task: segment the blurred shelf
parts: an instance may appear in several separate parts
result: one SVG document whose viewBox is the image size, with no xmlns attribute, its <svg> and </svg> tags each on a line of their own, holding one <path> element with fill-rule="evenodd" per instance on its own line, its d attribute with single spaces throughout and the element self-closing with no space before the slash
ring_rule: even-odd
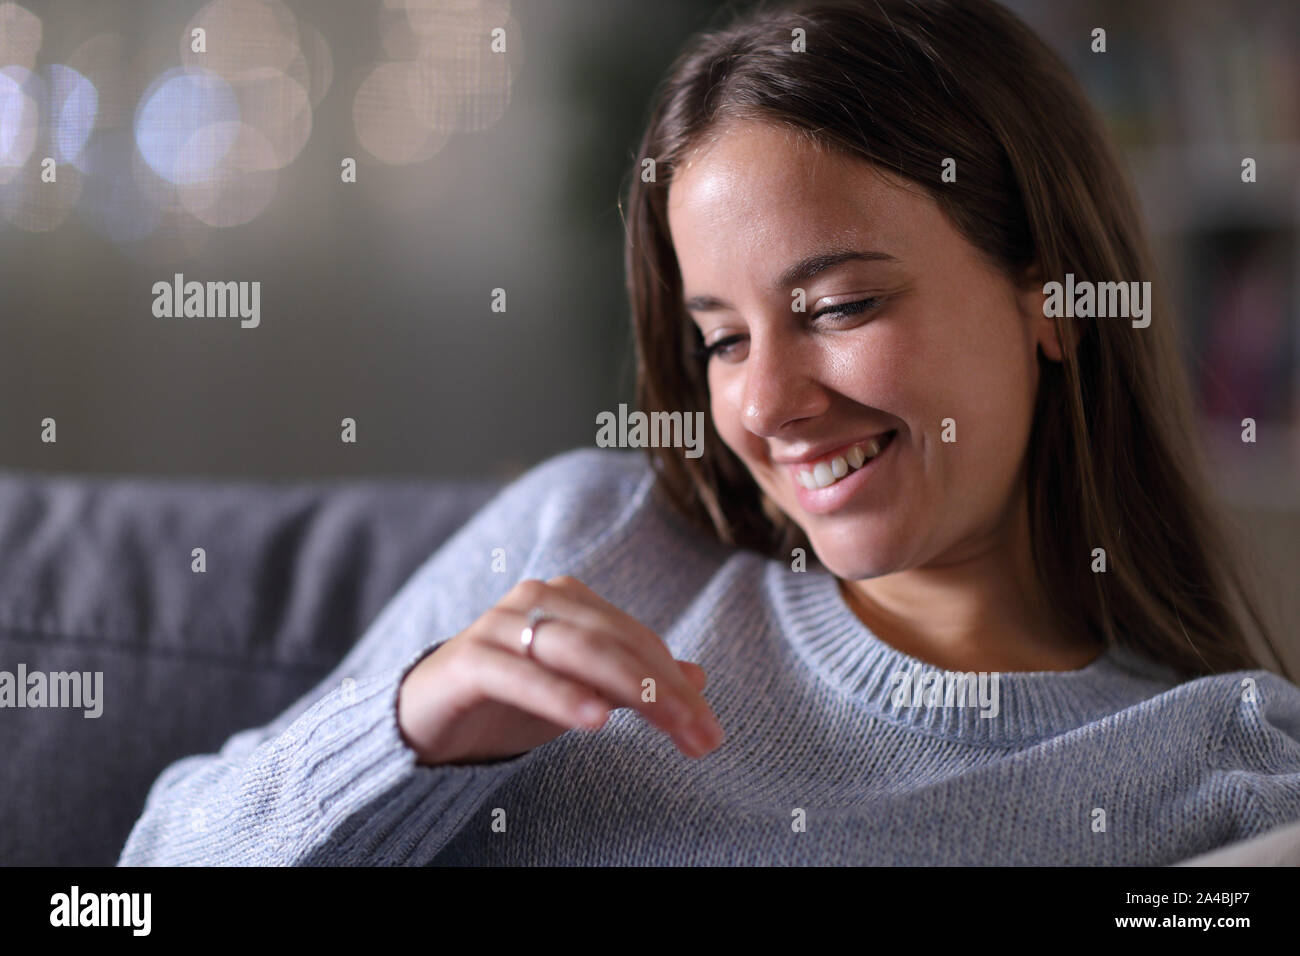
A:
<svg viewBox="0 0 1300 956">
<path fill-rule="evenodd" d="M 1202 422 L 1211 480 L 1218 491 L 1231 506 L 1245 510 L 1263 510 L 1300 512 L 1300 427 L 1284 423 L 1257 422 L 1255 443 L 1241 441 L 1242 427 L 1239 420 L 1210 419 Z"/>
<path fill-rule="evenodd" d="M 1234 145 L 1218 143 L 1153 147 L 1131 147 L 1125 152 L 1152 231 L 1164 233 L 1199 231 L 1228 227 L 1251 228 L 1300 228 L 1300 142 L 1279 143 Z M 1256 183 L 1241 182 L 1241 161 L 1247 156 L 1256 160 Z"/>
</svg>

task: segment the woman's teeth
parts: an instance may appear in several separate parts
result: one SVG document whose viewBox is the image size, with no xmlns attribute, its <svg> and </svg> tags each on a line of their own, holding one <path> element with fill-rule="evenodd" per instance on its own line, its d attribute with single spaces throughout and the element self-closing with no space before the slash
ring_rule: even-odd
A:
<svg viewBox="0 0 1300 956">
<path fill-rule="evenodd" d="M 799 470 L 796 475 L 798 481 L 807 489 L 812 490 L 829 486 L 850 473 L 857 470 L 880 453 L 884 443 L 879 439 L 873 438 L 863 444 L 853 446 L 847 453 L 819 463 L 812 469 Z"/>
</svg>

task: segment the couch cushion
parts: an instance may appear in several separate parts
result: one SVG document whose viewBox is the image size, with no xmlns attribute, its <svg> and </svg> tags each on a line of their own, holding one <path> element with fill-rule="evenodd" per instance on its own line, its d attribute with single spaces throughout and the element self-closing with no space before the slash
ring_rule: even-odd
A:
<svg viewBox="0 0 1300 956">
<path fill-rule="evenodd" d="M 0 742 L 6 784 L 0 791 L 0 863 L 113 865 L 154 779 L 168 764 L 185 755 L 215 751 L 232 733 L 270 721 L 328 673 L 415 569 L 499 487 L 499 483 L 325 482 L 291 485 L 253 482 L 55 477 L 0 471 L 0 672 L 102 672 L 102 715 L 86 718 L 84 708 L 0 708 Z M 205 549 L 206 571 L 192 570 L 194 548 Z"/>
</svg>

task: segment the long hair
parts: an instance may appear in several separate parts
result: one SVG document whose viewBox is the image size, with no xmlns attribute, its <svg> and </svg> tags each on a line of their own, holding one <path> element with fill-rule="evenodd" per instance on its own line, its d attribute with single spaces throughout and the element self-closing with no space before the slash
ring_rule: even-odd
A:
<svg viewBox="0 0 1300 956">
<path fill-rule="evenodd" d="M 1150 325 L 1136 329 L 1128 321 L 1057 318 L 1064 361 L 1039 360 L 1041 376 L 1027 454 L 1029 517 L 1034 563 L 1062 626 L 1166 664 L 1184 678 L 1263 666 L 1249 644 L 1247 626 L 1277 656 L 1221 511 L 1209 488 L 1175 333 L 1133 193 L 1100 120 L 1064 64 L 1023 22 L 991 0 L 821 0 L 751 7 L 729 25 L 699 33 L 673 63 L 656 93 L 637 159 L 653 158 L 654 177 L 633 175 L 626 199 L 626 274 L 635 333 L 638 405 L 643 412 L 704 412 L 706 453 L 692 460 L 669 448 L 648 449 L 663 494 L 692 524 L 728 544 L 788 559 L 793 546 L 808 546 L 801 528 L 774 506 L 712 427 L 705 364 L 694 355 L 701 338 L 684 307 L 680 275 L 668 228 L 667 194 L 682 157 L 732 121 L 758 121 L 785 128 L 810 143 L 876 164 L 923 187 L 968 241 L 1013 278 L 1035 263 L 1046 280 L 1152 281 Z M 1107 573 L 1092 572 L 1093 548 L 1105 548 Z M 957 160 L 956 182 L 939 180 L 945 158 Z"/>
</svg>

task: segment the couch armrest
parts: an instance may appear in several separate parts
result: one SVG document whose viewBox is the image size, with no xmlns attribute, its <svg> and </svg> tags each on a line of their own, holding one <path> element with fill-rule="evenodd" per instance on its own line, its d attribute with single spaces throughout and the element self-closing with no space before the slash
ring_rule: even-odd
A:
<svg viewBox="0 0 1300 956">
<path fill-rule="evenodd" d="M 321 482 L 300 484 L 51 476 L 0 471 L 0 671 L 102 673 L 101 714 L 65 707 L 0 709 L 0 752 L 5 753 L 6 786 L 0 792 L 0 860 L 7 864 L 113 864 L 157 774 L 180 756 L 213 751 L 234 732 L 272 719 L 331 670 L 416 568 L 496 491 L 499 482 Z M 203 548 L 204 571 L 196 571 L 195 548 Z"/>
</svg>

